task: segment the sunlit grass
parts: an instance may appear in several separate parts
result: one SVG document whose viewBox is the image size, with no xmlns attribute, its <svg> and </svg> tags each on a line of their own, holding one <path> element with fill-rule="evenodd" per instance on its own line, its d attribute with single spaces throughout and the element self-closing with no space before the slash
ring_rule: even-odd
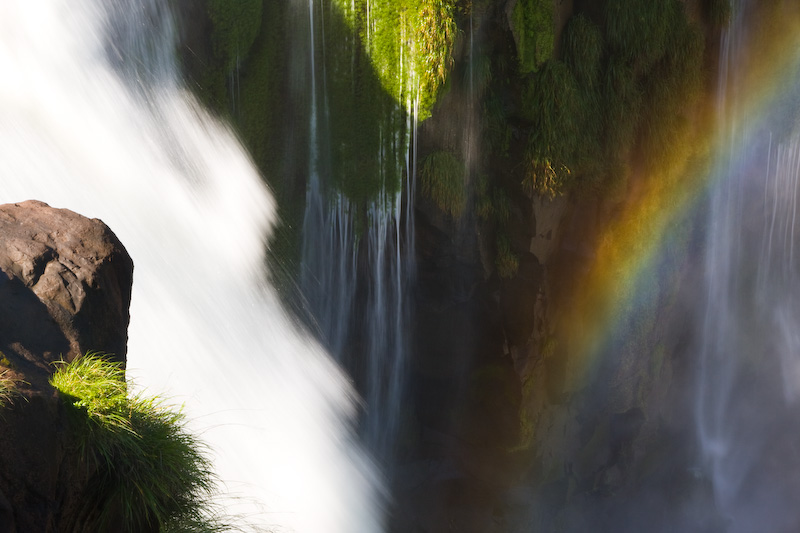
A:
<svg viewBox="0 0 800 533">
<path fill-rule="evenodd" d="M 125 380 L 123 365 L 100 354 L 89 353 L 69 363 L 60 363 L 50 382 L 59 392 L 69 407 L 78 440 L 81 457 L 93 471 L 81 516 L 86 523 L 76 524 L 84 531 L 105 531 L 114 526 L 114 520 L 121 516 L 125 530 L 131 532 L 156 529 L 160 531 L 205 532 L 233 531 L 233 527 L 212 503 L 216 483 L 206 446 L 186 428 L 186 420 L 181 410 L 167 405 L 160 398 L 131 395 Z"/>
<path fill-rule="evenodd" d="M 15 381 L 8 377 L 7 378 L 8 371 L 4 370 L 0 372 L 0 408 L 9 404 L 12 400 L 15 390 Z"/>
</svg>

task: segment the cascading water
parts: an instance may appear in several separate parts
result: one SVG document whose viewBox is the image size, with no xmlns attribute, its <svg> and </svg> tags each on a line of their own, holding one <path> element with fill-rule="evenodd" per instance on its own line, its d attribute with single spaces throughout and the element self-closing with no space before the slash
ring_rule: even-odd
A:
<svg viewBox="0 0 800 533">
<path fill-rule="evenodd" d="M 308 0 L 308 29 L 310 110 L 308 179 L 305 205 L 300 285 L 322 341 L 345 367 L 350 369 L 361 386 L 365 406 L 360 428 L 365 444 L 386 469 L 391 462 L 403 392 L 405 358 L 408 347 L 405 298 L 413 273 L 413 244 L 404 241 L 413 237 L 413 134 L 413 107 L 409 102 L 408 121 L 397 120 L 402 114 L 399 107 L 389 108 L 389 127 L 379 126 L 377 152 L 357 155 L 377 159 L 378 182 L 384 183 L 373 197 L 357 206 L 331 182 L 338 178 L 331 175 L 332 163 L 320 159 L 336 151 L 330 120 L 325 33 L 324 14 L 331 5 L 313 0 Z M 391 190 L 384 174 L 409 176 L 401 190 Z M 404 162 L 393 156 L 399 152 L 407 154 Z M 358 180 L 361 176 L 343 178 Z M 374 121 L 384 121 L 380 115 Z"/>
<path fill-rule="evenodd" d="M 796 444 L 800 441 L 800 427 L 797 423 L 800 386 L 800 284 L 800 267 L 796 258 L 798 183 L 800 172 L 800 132 L 795 123 L 786 128 L 786 117 L 775 115 L 766 120 L 748 109 L 739 88 L 744 87 L 746 55 L 758 37 L 748 27 L 758 6 L 744 0 L 736 5 L 736 15 L 723 38 L 720 66 L 720 108 L 728 155 L 710 196 L 704 278 L 707 301 L 703 314 L 696 416 L 699 441 L 707 474 L 713 486 L 717 509 L 728 532 L 787 532 L 800 530 L 797 502 L 800 497 L 800 455 Z M 799 90 L 797 84 L 786 89 L 789 98 Z"/>
<path fill-rule="evenodd" d="M 351 434 L 353 399 L 346 379 L 315 343 L 302 337 L 283 312 L 263 273 L 265 232 L 271 221 L 272 202 L 246 155 L 224 126 L 211 119 L 181 86 L 174 63 L 173 23 L 166 3 L 155 0 L 99 1 L 36 0 L 0 3 L 0 195 L 3 203 L 33 198 L 104 220 L 120 236 L 136 266 L 129 336 L 129 372 L 139 385 L 186 402 L 188 413 L 216 453 L 215 462 L 230 491 L 248 502 L 256 499 L 265 515 L 251 518 L 276 530 L 343 532 L 379 530 L 378 485 Z M 255 513 L 249 504 L 242 512 Z"/>
</svg>

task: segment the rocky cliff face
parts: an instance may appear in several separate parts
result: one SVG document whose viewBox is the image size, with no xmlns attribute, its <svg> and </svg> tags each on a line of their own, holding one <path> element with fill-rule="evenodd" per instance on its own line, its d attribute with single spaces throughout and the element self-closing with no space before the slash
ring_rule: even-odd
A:
<svg viewBox="0 0 800 533">
<path fill-rule="evenodd" d="M 654 296 L 650 310 L 629 321 L 640 334 L 638 343 L 612 342 L 608 349 L 619 353 L 589 372 L 590 379 L 576 385 L 573 374 L 581 362 L 570 344 L 583 325 L 563 323 L 580 282 L 596 263 L 598 243 L 648 184 L 677 139 L 694 139 L 699 113 L 691 104 L 714 83 L 697 72 L 713 72 L 718 22 L 711 8 L 728 2 L 696 1 L 452 0 L 459 30 L 446 86 L 419 132 L 417 174 L 431 161 L 431 179 L 436 179 L 435 156 L 464 172 L 439 172 L 439 176 L 460 177 L 438 196 L 418 187 L 416 214 L 417 285 L 414 291 L 414 346 L 410 355 L 410 402 L 403 416 L 393 526 L 398 531 L 446 531 L 585 530 L 607 509 L 619 511 L 637 490 L 653 481 L 696 489 L 664 460 L 656 473 L 646 465 L 673 443 L 682 392 L 674 387 L 685 363 L 677 355 L 689 340 L 682 337 L 680 321 L 667 320 L 669 308 L 680 307 L 683 295 L 669 290 Z M 242 86 L 253 90 L 237 106 L 245 110 L 254 94 L 275 109 L 274 81 L 290 77 L 286 63 L 295 59 L 278 36 L 289 15 L 265 1 L 262 33 L 255 41 L 271 52 L 242 60 Z M 277 172 L 260 153 L 282 153 L 281 144 L 267 134 L 248 135 L 248 120 L 263 128 L 278 109 L 233 117 L 265 175 L 272 175 L 277 189 L 303 186 L 292 172 Z M 209 22 L 198 23 L 197 10 L 186 10 L 185 48 L 208 37 Z M 683 282 L 680 257 L 670 263 L 671 281 L 677 287 Z M 284 213 L 284 219 L 299 221 L 297 202 Z M 196 62 L 186 66 L 191 80 L 201 80 Z M 258 78 L 256 65 L 272 67 L 271 75 Z"/>
<path fill-rule="evenodd" d="M 80 512 L 82 496 L 91 473 L 78 457 L 76 437 L 69 432 L 64 406 L 47 380 L 54 370 L 53 361 L 69 361 L 88 351 L 106 352 L 125 362 L 133 265 L 123 245 L 102 221 L 89 219 L 68 210 L 52 208 L 42 202 L 29 201 L 0 206 L 0 375 L 11 384 L 10 400 L 0 408 L 0 533 L 72 531 L 74 517 Z"/>
<path fill-rule="evenodd" d="M 416 299 L 417 327 L 412 380 L 416 426 L 398 485 L 397 531 L 610 531 L 635 529 L 639 516 L 668 509 L 668 492 L 692 493 L 700 502 L 709 497 L 707 486 L 676 466 L 687 461 L 685 406 L 687 328 L 678 309 L 692 298 L 679 290 L 686 282 L 689 235 L 663 261 L 659 273 L 666 281 L 648 302 L 595 357 L 591 367 L 573 343 L 587 325 L 566 320 L 574 311 L 576 292 L 596 264 L 598 247 L 625 212 L 639 201 L 637 190 L 648 185 L 655 159 L 642 132 L 621 168 L 613 172 L 626 177 L 620 190 L 607 176 L 601 186 L 589 185 L 590 165 L 576 166 L 575 185 L 553 198 L 525 190 L 526 138 L 538 129 L 525 118 L 525 85 L 538 74 L 519 75 L 507 66 L 519 55 L 519 36 L 512 14 L 518 2 L 472 2 L 472 17 L 461 21 L 463 41 L 456 55 L 451 84 L 428 121 L 421 125 L 419 160 L 435 150 L 449 150 L 468 163 L 467 149 L 477 150 L 478 168 L 467 172 L 467 209 L 461 217 L 450 216 L 424 195 L 417 203 L 417 253 L 419 272 Z M 578 16 L 603 24 L 606 3 L 555 2 L 556 60 L 564 58 L 562 31 Z M 674 26 L 705 32 L 704 72 L 714 72 L 716 30 L 702 20 L 700 2 L 676 3 L 685 17 Z M 470 144 L 463 110 L 471 104 L 480 110 L 473 135 L 481 141 Z M 637 79 L 655 81 L 667 73 L 641 71 Z M 606 63 L 613 54 L 610 32 L 602 54 Z M 701 91 L 707 98 L 713 83 L 709 74 Z M 686 221 L 675 221 L 675 235 L 685 230 Z M 514 269 L 502 257 L 507 251 L 513 259 Z"/>
</svg>

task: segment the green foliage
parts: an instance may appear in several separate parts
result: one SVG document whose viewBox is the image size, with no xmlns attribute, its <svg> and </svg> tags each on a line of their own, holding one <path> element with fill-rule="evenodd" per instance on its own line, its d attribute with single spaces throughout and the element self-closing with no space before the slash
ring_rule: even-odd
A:
<svg viewBox="0 0 800 533">
<path fill-rule="evenodd" d="M 523 95 L 522 115 L 531 123 L 522 187 L 527 194 L 552 197 L 580 183 L 581 190 L 613 189 L 623 191 L 627 170 L 626 163 L 635 149 L 653 169 L 684 152 L 691 139 L 689 110 L 695 105 L 703 87 L 702 67 L 704 40 L 701 31 L 688 20 L 681 0 L 656 0 L 649 2 L 634 0 L 607 0 L 603 13 L 604 26 L 598 26 L 586 15 L 578 13 L 567 24 L 564 34 L 563 61 L 549 60 L 535 75 L 529 76 Z"/>
<path fill-rule="evenodd" d="M 597 85 L 602 65 L 604 46 L 604 41 L 601 29 L 586 16 L 579 14 L 569 20 L 564 32 L 564 46 L 563 57 L 565 62 L 581 86 L 591 88 Z"/>
<path fill-rule="evenodd" d="M 643 69 L 658 60 L 664 53 L 669 41 L 672 19 L 670 12 L 673 8 L 673 0 L 607 0 L 605 10 L 606 38 L 614 53 L 622 55 L 628 60 L 640 64 Z"/>
<path fill-rule="evenodd" d="M 237 62 L 245 57 L 259 32 L 261 20 L 262 0 L 208 0 L 208 15 L 212 25 L 211 41 L 213 53 L 225 73 L 231 73 L 237 66 Z"/>
<path fill-rule="evenodd" d="M 0 372 L 0 408 L 5 407 L 13 398 L 15 391 L 15 382 L 13 379 L 6 377 L 7 373 L 7 369 Z"/>
<path fill-rule="evenodd" d="M 522 186 L 528 194 L 555 195 L 565 187 L 571 172 L 566 163 L 573 159 L 578 146 L 580 115 L 578 102 L 579 88 L 575 79 L 565 63 L 552 59 L 530 78 L 523 94 L 526 115 L 531 122 L 531 130 L 526 158 L 526 171 Z"/>
<path fill-rule="evenodd" d="M 487 174 L 480 174 L 475 181 L 475 213 L 482 221 L 487 222 L 493 218 L 494 210 L 491 197 L 489 193 L 489 182 Z"/>
<path fill-rule="evenodd" d="M 101 531 L 111 527 L 113 519 L 121 513 L 126 531 L 141 531 L 156 527 L 162 531 L 225 531 L 230 529 L 210 505 L 214 490 L 214 479 L 204 445 L 185 428 L 185 419 L 180 410 L 165 406 L 160 398 L 129 397 L 122 364 L 108 359 L 101 354 L 88 353 L 70 363 L 61 363 L 51 379 L 51 383 L 59 392 L 70 408 L 79 436 L 83 459 L 96 468 L 86 500 L 85 524 L 78 524 L 86 531 Z"/>
<path fill-rule="evenodd" d="M 423 194 L 432 199 L 440 209 L 457 219 L 462 215 L 466 205 L 466 196 L 464 164 L 455 157 L 452 153 L 444 151 L 438 151 L 427 156 L 422 163 L 421 176 Z"/>
<path fill-rule="evenodd" d="M 732 9 L 731 0 L 704 0 L 703 4 L 702 4 L 704 17 L 713 25 L 718 26 L 726 26 L 730 21 L 732 14 Z"/>
<path fill-rule="evenodd" d="M 670 3 L 673 8 L 668 44 L 659 60 L 647 74 L 643 81 L 645 91 L 643 104 L 644 108 L 641 132 L 644 152 L 648 154 L 650 161 L 657 166 L 663 165 L 669 161 L 676 152 L 680 152 L 683 144 L 691 138 L 690 132 L 691 120 L 686 114 L 687 107 L 697 102 L 703 85 L 702 66 L 704 47 L 704 39 L 700 29 L 690 25 L 683 12 L 683 4 L 674 0 Z"/>
<path fill-rule="evenodd" d="M 621 58 L 613 55 L 609 60 L 605 73 L 603 91 L 607 126 L 604 133 L 604 146 L 606 159 L 612 164 L 627 159 L 636 141 L 638 127 L 642 114 L 642 105 L 644 96 L 633 67 Z"/>
<path fill-rule="evenodd" d="M 504 157 L 508 157 L 512 132 L 501 98 L 496 91 L 490 90 L 483 101 L 483 111 L 482 115 L 484 123 L 484 134 L 488 145 L 494 153 Z"/>
<path fill-rule="evenodd" d="M 555 162 L 550 157 L 539 157 L 532 155 L 526 163 L 528 167 L 522 182 L 522 186 L 523 190 L 528 197 L 540 196 L 552 199 L 563 193 L 567 185 L 567 180 L 571 173 L 569 169 L 566 165 Z"/>
<path fill-rule="evenodd" d="M 260 30 L 262 9 L 262 0 L 205 0 L 206 14 L 211 25 L 211 32 L 205 49 L 189 50 L 191 56 L 188 62 L 193 64 L 189 73 L 195 86 L 198 97 L 210 108 L 221 115 L 226 115 L 231 107 L 234 76 L 242 65 L 246 63 L 250 49 Z"/>
<path fill-rule="evenodd" d="M 492 211 L 497 222 L 502 226 L 506 225 L 510 222 L 511 214 L 511 201 L 504 188 L 500 187 L 494 189 L 492 196 Z"/>
<path fill-rule="evenodd" d="M 495 266 L 498 274 L 501 278 L 510 279 L 517 273 L 519 265 L 519 258 L 512 250 L 508 237 L 502 233 L 498 233 L 496 244 Z"/>
<path fill-rule="evenodd" d="M 439 90 L 445 82 L 452 63 L 452 53 L 457 32 L 454 0 L 399 0 L 391 2 L 375 2 L 368 0 L 333 0 L 354 35 L 358 35 L 361 46 L 365 50 L 384 91 L 404 107 L 418 99 L 418 119 L 423 120 L 429 116 Z"/>
<path fill-rule="evenodd" d="M 555 41 L 554 16 L 554 2 L 550 0 L 518 0 L 512 12 L 512 21 L 517 41 L 517 51 L 520 67 L 520 72 L 524 73 L 535 72 L 553 55 Z"/>
</svg>

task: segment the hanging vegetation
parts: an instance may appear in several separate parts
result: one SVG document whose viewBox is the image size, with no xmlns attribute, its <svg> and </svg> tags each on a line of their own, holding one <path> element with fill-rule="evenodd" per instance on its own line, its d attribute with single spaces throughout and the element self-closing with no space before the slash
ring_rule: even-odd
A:
<svg viewBox="0 0 800 533">
<path fill-rule="evenodd" d="M 517 53 L 519 62 L 520 72 L 524 73 L 535 72 L 553 55 L 555 35 L 554 22 L 554 2 L 550 0 L 518 0 L 512 12 L 512 20 L 515 39 L 517 43 Z"/>
<path fill-rule="evenodd" d="M 606 0 L 599 23 L 580 13 L 572 17 L 564 31 L 562 60 L 547 60 L 535 73 L 528 75 L 523 93 L 523 114 L 530 124 L 523 188 L 527 193 L 552 197 L 579 183 L 584 187 L 621 187 L 626 175 L 625 164 L 635 147 L 645 162 L 656 167 L 680 151 L 691 138 L 688 113 L 697 101 L 703 84 L 702 67 L 704 41 L 699 28 L 688 20 L 683 2 L 676 0 L 645 2 L 634 0 Z"/>
<path fill-rule="evenodd" d="M 456 219 L 460 218 L 466 208 L 466 189 L 464 179 L 464 164 L 460 161 L 450 152 L 438 151 L 427 156 L 422 163 L 421 176 L 423 194 L 432 199 L 439 209 Z"/>
<path fill-rule="evenodd" d="M 333 0 L 354 34 L 358 35 L 385 92 L 390 95 L 402 106 L 407 107 L 418 101 L 418 120 L 429 117 L 439 90 L 444 84 L 452 64 L 452 54 L 457 31 L 454 0 L 400 0 L 393 2 L 379 2 L 372 0 Z"/>
</svg>

